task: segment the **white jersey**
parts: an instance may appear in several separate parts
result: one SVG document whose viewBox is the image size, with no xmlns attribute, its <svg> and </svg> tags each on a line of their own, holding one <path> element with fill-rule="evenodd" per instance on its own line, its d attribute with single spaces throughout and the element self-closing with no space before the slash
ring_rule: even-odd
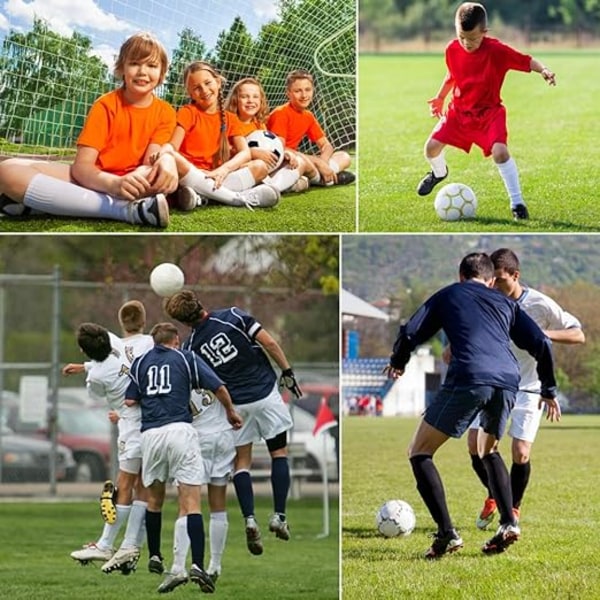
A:
<svg viewBox="0 0 600 600">
<path fill-rule="evenodd" d="M 152 336 L 148 334 L 141 334 L 141 333 L 121 338 L 125 348 L 125 354 L 130 364 L 132 364 L 134 359 L 143 354 L 154 347 L 154 342 Z"/>
<path fill-rule="evenodd" d="M 533 288 L 523 288 L 523 292 L 517 301 L 524 310 L 537 324 L 543 330 L 562 330 L 574 328 L 581 328 L 581 324 L 578 319 L 563 309 L 551 298 Z M 538 377 L 536 360 L 527 352 L 518 348 L 513 344 L 512 349 L 519 363 L 520 369 L 520 390 L 528 392 L 540 393 L 541 385 Z"/>
<path fill-rule="evenodd" d="M 193 424 L 199 435 L 222 432 L 233 428 L 227 419 L 225 409 L 219 400 L 211 393 L 204 390 L 200 391 L 193 390 L 190 399 L 194 416 Z"/>
</svg>

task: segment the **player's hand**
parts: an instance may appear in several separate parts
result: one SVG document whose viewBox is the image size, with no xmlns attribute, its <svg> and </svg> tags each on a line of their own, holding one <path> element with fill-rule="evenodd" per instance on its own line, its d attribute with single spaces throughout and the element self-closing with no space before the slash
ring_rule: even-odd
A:
<svg viewBox="0 0 600 600">
<path fill-rule="evenodd" d="M 283 370 L 279 379 L 279 386 L 280 390 L 285 388 L 291 391 L 293 395 L 297 398 L 302 398 L 302 392 L 298 384 L 293 371 L 291 368 L 287 369 Z"/>
<path fill-rule="evenodd" d="M 177 169 L 174 157 L 170 154 L 163 154 L 156 159 L 148 176 L 148 180 L 152 186 L 152 191 L 158 193 L 169 194 L 176 191 L 178 184 L 178 178 Z"/>
<path fill-rule="evenodd" d="M 243 420 L 241 416 L 233 408 L 231 411 L 227 411 L 227 417 L 228 421 L 232 426 L 234 430 L 239 430 L 243 424 Z"/>
<path fill-rule="evenodd" d="M 299 164 L 298 158 L 296 153 L 288 150 L 285 150 L 284 155 L 284 160 L 288 160 L 287 161 L 289 165 L 289 168 L 294 169 L 298 168 Z"/>
<path fill-rule="evenodd" d="M 538 408 L 541 409 L 544 403 L 546 404 L 547 410 L 546 420 L 550 420 L 552 422 L 556 421 L 560 421 L 561 411 L 559 403 L 557 398 L 547 398 L 541 397 L 538 404 Z"/>
<path fill-rule="evenodd" d="M 70 363 L 65 365 L 62 369 L 62 374 L 66 376 L 77 374 L 84 372 L 85 368 L 84 364 L 78 363 Z"/>
<path fill-rule="evenodd" d="M 556 85 L 555 77 L 555 73 L 553 72 L 549 69 L 545 67 L 541 70 L 541 75 L 545 81 L 547 81 L 549 85 L 554 86 Z"/>
<path fill-rule="evenodd" d="M 434 97 L 427 101 L 430 107 L 430 115 L 437 118 L 441 118 L 443 115 L 444 100 L 438 97 Z"/>
<path fill-rule="evenodd" d="M 127 174 L 116 178 L 114 186 L 114 190 L 110 190 L 110 194 L 129 201 L 133 201 L 148 196 L 150 193 L 151 185 L 144 173 L 137 169 Z"/>
<path fill-rule="evenodd" d="M 452 357 L 451 347 L 448 343 L 444 348 L 442 352 L 442 359 L 443 361 L 447 366 L 450 362 Z"/>
<path fill-rule="evenodd" d="M 223 165 L 213 170 L 206 173 L 206 176 L 213 179 L 215 183 L 214 186 L 215 190 L 219 188 L 222 184 L 224 180 L 230 172 L 228 168 Z"/>
<path fill-rule="evenodd" d="M 109 421 L 113 424 L 117 424 L 120 418 L 119 413 L 115 410 L 110 410 L 108 413 L 108 417 Z"/>
<path fill-rule="evenodd" d="M 387 377 L 392 379 L 396 379 L 400 377 L 404 374 L 404 369 L 397 369 L 388 364 L 383 368 L 382 373 L 386 375 Z"/>
</svg>

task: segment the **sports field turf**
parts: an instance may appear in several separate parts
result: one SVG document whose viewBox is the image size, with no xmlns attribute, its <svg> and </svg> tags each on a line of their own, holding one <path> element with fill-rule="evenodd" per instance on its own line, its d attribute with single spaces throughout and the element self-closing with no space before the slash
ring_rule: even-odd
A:
<svg viewBox="0 0 600 600">
<path fill-rule="evenodd" d="M 521 518 L 522 538 L 502 555 L 484 556 L 479 547 L 496 531 L 484 532 L 475 528 L 475 519 L 486 495 L 472 469 L 466 447 L 466 438 L 451 440 L 438 451 L 435 460 L 443 480 L 450 513 L 465 543 L 462 551 L 428 562 L 421 556 L 431 543 L 428 534 L 436 528 L 416 489 L 405 451 L 418 420 L 411 418 L 346 417 L 343 421 L 342 559 L 343 599 L 348 600 L 406 598 L 412 600 L 513 600 L 566 599 L 589 600 L 600 598 L 597 533 L 600 514 L 597 492 L 600 416 L 565 415 L 560 423 L 542 425 L 532 452 L 532 476 L 522 505 Z M 399 498 L 409 502 L 415 510 L 417 522 L 416 530 L 406 538 L 384 539 L 375 529 L 375 513 L 383 501 Z M 504 460 L 510 462 L 510 442 L 508 438 L 500 442 Z"/>
<path fill-rule="evenodd" d="M 137 572 L 126 577 L 117 572 L 107 575 L 101 572 L 99 562 L 82 567 L 68 556 L 86 542 L 97 539 L 102 527 L 97 501 L 70 503 L 0 503 L 0 521 L 2 525 L 3 543 L 0 549 L 1 597 L 13 600 L 85 600 L 111 599 L 144 600 L 159 596 L 156 590 L 163 578 L 147 571 L 148 552 L 144 547 Z M 223 570 L 216 587 L 215 598 L 238 599 L 264 598 L 281 600 L 310 599 L 337 600 L 339 593 L 338 502 L 331 500 L 332 534 L 326 538 L 317 538 L 322 530 L 322 501 L 318 498 L 290 499 L 288 513 L 293 538 L 288 542 L 277 540 L 266 529 L 271 502 L 257 497 L 257 515 L 263 530 L 264 553 L 260 556 L 251 556 L 246 548 L 242 521 L 235 500 L 229 504 L 229 536 L 223 559 Z M 175 500 L 167 500 L 163 518 L 162 550 L 168 568 L 171 562 L 173 522 L 176 516 Z M 196 585 L 189 583 L 167 597 L 180 598 L 204 597 Z"/>
<path fill-rule="evenodd" d="M 599 53 L 532 53 L 556 72 L 557 86 L 552 88 L 536 73 L 508 72 L 502 95 L 507 110 L 509 134 L 508 147 L 519 168 L 523 193 L 531 215 L 530 221 L 514 223 L 510 212 L 508 198 L 497 169 L 491 159 L 484 159 L 479 147 L 473 147 L 470 154 L 447 146 L 446 154 L 450 177 L 443 183 L 460 182 L 472 187 L 478 198 L 477 217 L 472 221 L 442 222 L 433 209 L 434 193 L 423 198 L 416 194 L 417 183 L 430 168 L 423 156 L 424 144 L 435 123 L 429 112 L 428 100 L 436 94 L 445 74 L 443 54 L 364 55 L 359 58 L 359 161 L 360 183 L 359 230 L 374 232 L 429 231 L 436 232 L 538 231 L 559 232 L 600 231 L 600 178 L 595 158 L 597 141 L 600 136 L 600 121 L 597 117 L 597 100 L 600 94 L 600 78 L 591 76 L 600 60 Z"/>
</svg>

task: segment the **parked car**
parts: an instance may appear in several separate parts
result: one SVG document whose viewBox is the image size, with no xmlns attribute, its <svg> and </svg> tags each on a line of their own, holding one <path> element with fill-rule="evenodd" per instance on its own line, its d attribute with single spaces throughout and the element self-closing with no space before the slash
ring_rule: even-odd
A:
<svg viewBox="0 0 600 600">
<path fill-rule="evenodd" d="M 1 482 L 50 482 L 50 458 L 52 451 L 52 445 L 50 441 L 17 434 L 3 423 L 0 428 L 0 446 L 2 462 Z M 76 465 L 73 455 L 67 447 L 57 444 L 56 453 L 56 481 L 66 481 L 74 476 Z"/>
</svg>

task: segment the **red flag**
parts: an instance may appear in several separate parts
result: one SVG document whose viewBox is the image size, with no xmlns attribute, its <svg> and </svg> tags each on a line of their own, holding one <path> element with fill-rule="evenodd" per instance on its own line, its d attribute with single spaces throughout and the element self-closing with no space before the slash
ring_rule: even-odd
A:
<svg viewBox="0 0 600 600">
<path fill-rule="evenodd" d="M 313 436 L 316 436 L 322 432 L 337 425 L 337 422 L 333 413 L 327 403 L 326 398 L 322 398 L 318 413 L 317 413 L 315 425 L 313 429 Z"/>
</svg>

